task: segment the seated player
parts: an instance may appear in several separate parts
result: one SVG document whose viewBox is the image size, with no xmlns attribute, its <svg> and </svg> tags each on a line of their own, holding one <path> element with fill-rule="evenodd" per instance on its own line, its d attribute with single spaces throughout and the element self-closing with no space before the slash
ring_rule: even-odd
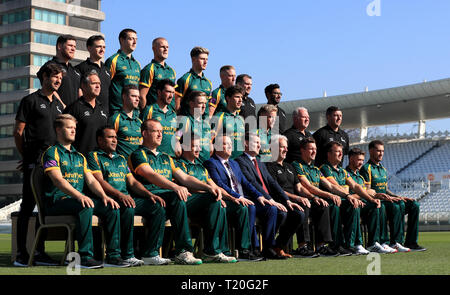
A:
<svg viewBox="0 0 450 295">
<path fill-rule="evenodd" d="M 42 163 L 46 175 L 44 204 L 47 215 L 53 216 L 62 215 L 73 215 L 77 218 L 77 222 L 75 231 L 78 242 L 78 252 L 81 258 L 81 268 L 103 268 L 103 263 L 94 259 L 93 254 L 92 215 L 95 214 L 101 218 L 106 234 L 106 266 L 126 267 L 131 266 L 120 258 L 120 225 L 119 204 L 111 198 L 107 196 L 87 166 L 85 157 L 71 146 L 75 139 L 76 129 L 76 119 L 69 114 L 62 114 L 57 117 L 54 124 L 54 128 L 57 136 L 57 144 L 47 149 L 42 158 Z M 85 183 L 92 194 L 91 198 L 83 189 Z"/>
</svg>

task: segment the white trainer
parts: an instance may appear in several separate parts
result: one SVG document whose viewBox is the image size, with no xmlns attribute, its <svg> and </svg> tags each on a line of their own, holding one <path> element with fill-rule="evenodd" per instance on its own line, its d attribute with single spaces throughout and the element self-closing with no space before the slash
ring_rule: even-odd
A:
<svg viewBox="0 0 450 295">
<path fill-rule="evenodd" d="M 410 252 L 411 250 L 409 248 L 405 247 L 399 243 L 398 242 L 394 245 L 391 245 L 391 248 L 395 249 L 399 252 Z"/>
<path fill-rule="evenodd" d="M 140 266 L 144 265 L 144 261 L 136 258 L 134 257 L 132 257 L 125 260 L 125 262 L 129 264 L 133 267 Z"/>
<path fill-rule="evenodd" d="M 381 245 L 383 246 L 382 247 L 387 250 L 390 252 L 388 253 L 397 253 L 398 251 L 398 250 L 389 246 L 389 245 L 385 243 Z"/>
<path fill-rule="evenodd" d="M 144 262 L 144 265 L 166 265 L 170 263 L 170 259 L 163 258 L 158 255 L 157 256 L 151 257 L 142 257 L 142 261 Z"/>
<path fill-rule="evenodd" d="M 236 263 L 237 261 L 237 259 L 235 257 L 229 256 L 224 255 L 226 254 L 221 253 L 214 255 L 210 255 L 204 254 L 203 259 L 202 257 L 203 262 L 208 263 Z"/>
<path fill-rule="evenodd" d="M 377 242 L 375 242 L 374 245 L 371 246 L 366 249 L 371 252 L 378 253 L 382 254 L 391 253 L 390 251 L 386 249 Z"/>
<path fill-rule="evenodd" d="M 182 252 L 176 256 L 175 257 L 175 264 L 192 265 L 198 265 L 202 264 L 202 260 L 200 259 L 195 258 L 192 252 L 187 251 L 183 251 L 185 252 Z"/>
<path fill-rule="evenodd" d="M 362 245 L 358 245 L 355 247 L 356 251 L 356 255 L 365 255 L 369 254 L 369 251 L 365 249 Z"/>
</svg>

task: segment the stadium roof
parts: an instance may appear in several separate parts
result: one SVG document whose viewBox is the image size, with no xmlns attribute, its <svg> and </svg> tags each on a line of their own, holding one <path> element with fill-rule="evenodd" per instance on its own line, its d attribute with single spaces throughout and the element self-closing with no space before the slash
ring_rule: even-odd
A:
<svg viewBox="0 0 450 295">
<path fill-rule="evenodd" d="M 325 111 L 329 106 L 337 106 L 343 110 L 343 128 L 357 128 L 384 125 L 397 124 L 450 117 L 450 78 L 445 79 L 397 87 L 379 90 L 334 96 L 281 102 L 280 105 L 286 112 L 291 123 L 292 112 L 295 108 L 302 106 L 308 109 L 310 116 L 310 121 L 309 130 L 315 130 L 326 124 Z"/>
</svg>

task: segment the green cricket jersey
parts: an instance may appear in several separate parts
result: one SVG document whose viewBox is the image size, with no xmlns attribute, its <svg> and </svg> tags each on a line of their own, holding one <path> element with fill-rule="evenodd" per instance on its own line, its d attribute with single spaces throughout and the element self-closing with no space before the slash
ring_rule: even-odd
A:
<svg viewBox="0 0 450 295">
<path fill-rule="evenodd" d="M 176 139 L 174 138 L 177 127 L 177 115 L 174 110 L 169 106 L 167 111 L 164 113 L 157 103 L 153 104 L 145 107 L 141 114 L 141 119 L 143 122 L 149 119 L 154 119 L 158 120 L 161 124 L 163 129 L 163 136 L 161 144 L 158 148 L 158 151 L 166 153 L 172 157 L 175 157 L 175 153 L 171 143 Z"/>
<path fill-rule="evenodd" d="M 60 170 L 63 177 L 66 180 L 78 191 L 82 192 L 84 187 L 85 173 L 90 171 L 87 166 L 87 162 L 85 158 L 81 153 L 77 152 L 72 145 L 70 150 L 68 150 L 63 146 L 61 144 L 57 143 L 46 150 L 41 159 L 42 165 L 45 172 L 56 169 Z M 62 198 L 72 198 L 54 185 L 50 179 L 47 179 L 44 184 L 45 196 L 47 198 L 47 202 L 53 202 Z"/>
<path fill-rule="evenodd" d="M 137 85 L 139 84 L 141 67 L 138 61 L 131 55 L 130 59 L 125 53 L 120 50 L 119 51 L 107 59 L 105 63 L 105 67 L 110 71 L 111 75 L 111 82 L 109 92 L 109 104 L 110 114 L 120 110 L 123 106 L 122 95 L 122 90 L 124 86 L 132 84 Z"/>
<path fill-rule="evenodd" d="M 219 87 L 213 90 L 209 104 L 209 106 L 212 106 L 216 108 L 215 113 L 223 112 L 227 110 L 227 103 L 225 97 L 225 93 L 226 89 L 221 84 Z"/>
<path fill-rule="evenodd" d="M 133 152 L 131 154 L 128 160 L 128 165 L 138 181 L 139 181 L 151 192 L 157 194 L 169 191 L 168 189 L 163 189 L 147 181 L 147 180 L 136 173 L 142 166 L 148 165 L 157 173 L 161 175 L 167 179 L 167 180 L 172 181 L 173 179 L 172 174 L 176 171 L 181 168 L 176 167 L 174 162 L 172 158 L 168 155 L 159 151 L 155 154 L 146 147 L 141 145 Z"/>
<path fill-rule="evenodd" d="M 214 120 L 212 120 L 212 123 L 214 131 L 214 136 L 216 136 L 220 133 L 224 133 L 230 136 L 232 141 L 233 146 L 233 150 L 232 154 L 230 158 L 234 160 L 242 154 L 244 150 L 244 146 L 245 128 L 244 120 L 237 111 L 236 114 L 233 114 L 228 111 L 218 113 L 213 116 Z"/>
<path fill-rule="evenodd" d="M 364 178 L 360 175 L 359 171 L 357 169 L 355 172 L 351 171 L 351 170 L 347 165 L 346 170 L 350 178 L 351 177 L 355 182 L 355 183 L 359 184 L 363 189 L 366 189 L 365 182 Z M 351 191 L 350 193 L 355 193 Z"/>
<path fill-rule="evenodd" d="M 120 155 L 113 151 L 111 158 L 109 154 L 100 149 L 96 149 L 88 154 L 87 159 L 88 166 L 93 174 L 97 173 L 101 173 L 105 181 L 109 183 L 112 187 L 124 194 L 129 195 L 127 188 L 126 176 L 132 175 L 128 167 L 127 161 L 124 156 Z"/>
<path fill-rule="evenodd" d="M 271 129 L 266 130 L 260 129 L 256 130 L 260 138 L 260 142 L 261 146 L 260 151 L 258 156 L 262 162 L 272 162 L 272 155 L 270 146 L 271 140 Z"/>
<path fill-rule="evenodd" d="M 187 174 L 194 177 L 199 180 L 205 183 L 206 183 L 212 179 L 209 177 L 207 169 L 196 159 L 194 164 L 191 162 L 182 157 L 176 162 L 176 166 L 178 167 Z"/>
<path fill-rule="evenodd" d="M 140 145 L 142 140 L 141 127 L 142 122 L 138 116 L 138 112 L 134 112 L 132 119 L 122 110 L 109 117 L 109 124 L 114 127 L 117 135 L 117 152 L 122 155 L 127 159 L 130 154 Z"/>
<path fill-rule="evenodd" d="M 347 187 L 348 186 L 346 183 L 347 179 L 349 178 L 348 174 L 346 170 L 339 166 L 335 168 L 330 164 L 328 162 L 322 165 L 321 165 L 320 169 L 324 177 L 328 179 L 332 178 L 341 186 Z"/>
<path fill-rule="evenodd" d="M 325 178 L 319 168 L 315 167 L 313 163 L 309 164 L 309 165 L 302 160 L 298 161 L 295 161 L 290 164 L 295 168 L 295 169 L 299 178 L 303 176 L 305 176 L 312 185 L 318 188 L 320 184 L 321 178 Z"/>
<path fill-rule="evenodd" d="M 140 74 L 140 78 L 139 85 L 149 88 L 146 98 L 147 99 L 146 104 L 149 105 L 156 103 L 157 99 L 157 93 L 156 86 L 159 81 L 167 79 L 175 83 L 176 81 L 176 74 L 175 70 L 166 63 L 162 65 L 153 60 L 141 70 Z M 172 108 L 175 109 L 175 99 L 173 99 L 171 103 Z"/>
<path fill-rule="evenodd" d="M 361 176 L 362 176 L 367 184 L 378 193 L 386 193 L 387 185 L 387 171 L 381 164 L 381 163 L 377 165 L 370 160 L 364 165 L 363 165 L 360 171 Z"/>
<path fill-rule="evenodd" d="M 180 140 L 183 134 L 189 134 L 192 132 L 199 137 L 201 149 L 198 161 L 202 163 L 210 158 L 210 144 L 212 140 L 212 133 L 209 118 L 207 117 L 203 119 L 196 120 L 192 115 L 186 115 L 179 118 L 178 126 L 176 134 L 177 139 Z"/>
<path fill-rule="evenodd" d="M 177 80 L 177 85 L 175 90 L 177 95 L 181 97 L 181 102 L 180 104 L 182 113 L 187 113 L 188 110 L 188 106 L 186 102 L 185 97 L 189 92 L 194 91 L 200 91 L 205 92 L 209 101 L 211 98 L 211 92 L 213 87 L 211 81 L 205 77 L 203 72 L 201 77 L 191 69 L 190 71 L 185 74 Z M 209 103 L 207 103 L 205 113 L 206 116 L 209 116 Z"/>
</svg>

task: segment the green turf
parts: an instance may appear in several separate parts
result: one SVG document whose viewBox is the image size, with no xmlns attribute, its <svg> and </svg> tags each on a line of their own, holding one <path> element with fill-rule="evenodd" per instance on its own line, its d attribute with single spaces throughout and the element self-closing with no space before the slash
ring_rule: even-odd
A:
<svg viewBox="0 0 450 295">
<path fill-rule="evenodd" d="M 367 267 L 372 262 L 367 260 L 367 256 L 351 256 L 349 257 L 341 257 L 305 259 L 297 258 L 282 261 L 246 262 L 241 262 L 234 264 L 205 264 L 197 266 L 182 266 L 178 265 L 158 266 L 147 266 L 123 269 L 113 268 L 107 268 L 96 270 L 81 270 L 81 274 L 86 275 L 170 275 L 208 275 L 212 274 L 219 275 L 337 275 L 341 274 L 356 275 L 365 275 Z M 429 249 L 425 252 L 401 253 L 381 255 L 380 269 L 382 275 L 450 275 L 450 232 L 422 232 L 420 236 L 420 244 Z M 18 268 L 12 266 L 10 255 L 11 243 L 9 234 L 0 234 L 0 275 L 66 275 L 66 267 L 44 267 Z M 62 242 L 47 242 L 46 246 L 50 255 L 56 259 L 60 259 L 63 248 Z"/>
</svg>

